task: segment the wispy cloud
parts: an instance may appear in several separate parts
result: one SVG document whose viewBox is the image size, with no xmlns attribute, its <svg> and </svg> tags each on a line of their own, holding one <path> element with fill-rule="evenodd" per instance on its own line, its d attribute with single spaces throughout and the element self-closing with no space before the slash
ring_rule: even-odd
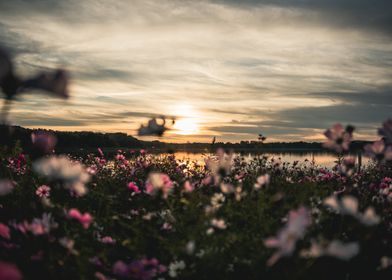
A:
<svg viewBox="0 0 392 280">
<path fill-rule="evenodd" d="M 320 137 L 322 129 L 337 121 L 350 122 L 363 128 L 362 137 L 370 137 L 378 124 L 391 113 L 392 40 L 391 27 L 392 10 L 390 1 L 319 0 L 315 1 L 246 1 L 182 1 L 176 0 L 152 1 L 32 0 L 28 1 L 14 0 L 0 2 L 0 41 L 14 52 L 17 63 L 17 70 L 25 75 L 38 69 L 65 67 L 71 71 L 73 99 L 68 103 L 27 95 L 22 98 L 12 113 L 13 122 L 27 126 L 43 126 L 61 129 L 108 131 L 123 131 L 135 135 L 138 124 L 153 116 L 165 115 L 176 116 L 197 124 L 198 130 L 192 134 L 180 135 L 174 130 L 164 139 L 170 141 L 206 140 L 215 135 L 226 141 L 254 139 L 259 130 L 266 131 L 271 139 L 300 140 Z"/>
</svg>

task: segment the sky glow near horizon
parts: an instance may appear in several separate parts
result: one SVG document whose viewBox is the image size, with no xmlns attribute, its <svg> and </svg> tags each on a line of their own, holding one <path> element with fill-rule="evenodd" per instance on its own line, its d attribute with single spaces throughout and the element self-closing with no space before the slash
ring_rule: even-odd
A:
<svg viewBox="0 0 392 280">
<path fill-rule="evenodd" d="M 271 141 L 301 141 L 322 140 L 324 130 L 337 122 L 354 124 L 358 129 L 355 135 L 356 139 L 374 139 L 380 123 L 392 115 L 392 1 L 348 0 L 288 1 L 190 1 L 184 0 L 140 1 L 14 0 L 0 3 L 0 43 L 13 52 L 19 74 L 27 75 L 38 70 L 65 67 L 72 74 L 71 99 L 65 102 L 31 94 L 24 96 L 17 101 L 11 112 L 11 123 L 28 127 L 39 127 L 60 130 L 87 130 L 105 132 L 123 132 L 136 136 L 136 129 L 150 117 L 163 115 L 176 118 L 177 122 L 164 138 L 140 138 L 176 142 L 196 141 L 209 142 L 215 135 L 218 141 L 256 140 L 260 131 Z"/>
</svg>

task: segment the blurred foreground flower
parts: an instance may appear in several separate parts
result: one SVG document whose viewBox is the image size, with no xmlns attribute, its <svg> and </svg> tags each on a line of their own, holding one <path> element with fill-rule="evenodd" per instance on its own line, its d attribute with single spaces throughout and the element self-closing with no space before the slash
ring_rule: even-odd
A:
<svg viewBox="0 0 392 280">
<path fill-rule="evenodd" d="M 254 185 L 254 189 L 258 190 L 259 189 L 263 187 L 268 185 L 270 181 L 270 177 L 269 174 L 264 174 L 266 175 L 259 176 L 257 179 L 255 184 Z"/>
<path fill-rule="evenodd" d="M 371 144 L 367 144 L 364 148 L 366 154 L 381 163 L 382 163 L 386 161 L 391 161 L 392 159 L 392 146 L 388 146 L 381 140 L 377 141 L 376 141 Z"/>
<path fill-rule="evenodd" d="M 138 135 L 141 136 L 152 136 L 156 135 L 157 136 L 161 136 L 170 128 L 166 127 L 166 120 L 163 116 L 162 119 L 162 124 L 160 124 L 158 123 L 156 118 L 153 118 L 149 120 L 146 126 L 142 125 L 140 127 L 138 130 Z M 175 120 L 173 118 L 172 122 L 174 125 Z"/>
<path fill-rule="evenodd" d="M 33 167 L 36 172 L 51 179 L 56 180 L 60 180 L 64 182 L 64 186 L 68 189 L 75 192 L 79 196 L 84 195 L 87 191 L 85 185 L 90 179 L 90 175 L 80 163 L 75 161 L 71 161 L 68 157 L 64 156 L 51 156 L 44 158 L 40 159 L 33 163 Z"/>
<path fill-rule="evenodd" d="M 350 215 L 356 218 L 365 225 L 370 226 L 376 225 L 380 222 L 380 218 L 375 212 L 373 207 L 367 207 L 363 213 L 358 212 L 358 201 L 355 197 L 349 196 L 343 196 L 340 200 L 335 196 L 331 196 L 324 199 L 323 203 L 335 211 L 344 215 Z"/>
<path fill-rule="evenodd" d="M 168 196 L 173 187 L 173 183 L 168 175 L 163 173 L 162 173 L 153 172 L 149 174 L 148 179 L 146 183 L 146 193 L 151 194 L 149 195 L 155 194 L 160 191 L 162 192 L 162 197 L 166 199 Z"/>
<path fill-rule="evenodd" d="M 323 143 L 323 147 L 333 150 L 334 150 L 339 153 L 346 151 L 349 149 L 350 142 L 352 141 L 352 136 L 354 129 L 354 127 L 349 125 L 344 129 L 342 125 L 338 123 L 334 125 L 329 129 L 324 132 L 324 134 L 327 138 L 327 142 Z"/>
<path fill-rule="evenodd" d="M 150 259 L 145 258 L 143 259 L 134 261 L 128 264 L 122 261 L 117 261 L 113 266 L 113 273 L 117 276 L 128 279 L 134 279 L 147 280 L 152 279 L 162 273 L 166 272 L 166 267 L 160 264 L 158 260 L 154 258 Z"/>
<path fill-rule="evenodd" d="M 14 188 L 15 184 L 14 182 L 8 179 L 0 179 L 0 196 L 6 195 L 12 192 L 13 188 Z"/>
<path fill-rule="evenodd" d="M 23 278 L 22 274 L 18 268 L 13 264 L 1 261 L 0 262 L 0 279 L 3 280 L 20 280 Z"/>
<path fill-rule="evenodd" d="M 359 246 L 357 242 L 343 243 L 338 240 L 334 240 L 326 246 L 324 246 L 313 241 L 310 249 L 301 251 L 301 256 L 308 258 L 315 258 L 323 256 L 329 256 L 338 258 L 344 260 L 348 260 L 356 256 L 359 252 Z"/>
<path fill-rule="evenodd" d="M 296 242 L 304 237 L 306 228 L 311 224 L 310 212 L 306 208 L 302 207 L 297 210 L 291 210 L 289 213 L 288 221 L 286 225 L 281 229 L 276 237 L 270 237 L 264 241 L 265 246 L 269 248 L 277 248 L 277 252 L 274 253 L 267 262 L 267 265 L 270 266 L 274 265 L 282 256 L 291 256 L 295 249 Z"/>
<path fill-rule="evenodd" d="M 93 219 L 91 215 L 88 213 L 81 214 L 81 212 L 77 209 L 73 208 L 68 211 L 68 215 L 70 218 L 78 220 L 82 225 L 84 229 L 88 229 Z"/>
</svg>

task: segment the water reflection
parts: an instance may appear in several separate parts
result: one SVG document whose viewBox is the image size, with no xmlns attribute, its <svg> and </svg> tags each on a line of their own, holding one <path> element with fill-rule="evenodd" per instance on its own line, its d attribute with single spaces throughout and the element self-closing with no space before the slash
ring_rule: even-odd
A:
<svg viewBox="0 0 392 280">
<path fill-rule="evenodd" d="M 238 153 L 236 154 L 245 157 L 265 156 L 276 159 L 280 158 L 282 161 L 289 162 L 299 161 L 300 162 L 313 162 L 317 165 L 329 168 L 332 168 L 336 163 L 337 157 L 335 154 L 323 153 L 311 153 L 306 153 Z M 183 160 L 187 160 L 196 161 L 200 163 L 204 163 L 204 159 L 212 154 L 206 153 L 174 152 L 176 159 Z M 366 157 L 362 156 L 362 166 L 370 163 L 371 159 Z M 350 156 L 356 157 L 356 165 L 358 162 L 358 154 L 354 154 Z"/>
</svg>

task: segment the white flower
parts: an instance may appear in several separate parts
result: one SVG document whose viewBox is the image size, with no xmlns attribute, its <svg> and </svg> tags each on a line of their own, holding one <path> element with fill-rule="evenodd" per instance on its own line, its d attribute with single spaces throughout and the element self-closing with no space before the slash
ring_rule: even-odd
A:
<svg viewBox="0 0 392 280">
<path fill-rule="evenodd" d="M 211 225 L 216 228 L 221 229 L 226 229 L 227 227 L 226 222 L 225 224 L 225 220 L 221 219 L 217 219 L 215 218 L 211 220 Z"/>
<path fill-rule="evenodd" d="M 323 203 L 335 211 L 344 215 L 350 215 L 357 219 L 362 223 L 367 226 L 372 226 L 377 224 L 380 222 L 380 218 L 375 212 L 373 207 L 367 207 L 363 214 L 358 211 L 358 201 L 355 197 L 349 196 L 345 196 L 339 201 L 336 196 L 331 196 L 324 199 Z"/>
<path fill-rule="evenodd" d="M 178 276 L 178 272 L 185 269 L 186 265 L 184 261 L 180 260 L 182 261 L 176 261 L 172 262 L 169 264 L 168 273 L 170 277 L 175 278 Z"/>
<path fill-rule="evenodd" d="M 193 241 L 189 241 L 186 245 L 185 250 L 187 254 L 192 255 L 194 253 L 195 249 L 195 242 Z"/>
<path fill-rule="evenodd" d="M 306 208 L 302 207 L 297 210 L 292 210 L 290 211 L 287 224 L 280 230 L 276 237 L 270 237 L 264 241 L 265 246 L 269 248 L 277 248 L 277 250 L 271 257 L 266 264 L 270 266 L 272 265 L 283 256 L 290 256 L 294 251 L 297 240 L 301 239 L 304 237 L 306 229 L 311 223 L 309 211 Z"/>
<path fill-rule="evenodd" d="M 257 190 L 263 187 L 263 186 L 267 186 L 268 185 L 270 181 L 270 177 L 269 174 L 264 174 L 266 175 L 259 176 L 257 179 L 255 185 L 254 183 L 254 188 Z"/>
<path fill-rule="evenodd" d="M 60 180 L 64 182 L 64 186 L 68 189 L 72 190 L 79 196 L 84 195 L 87 191 L 85 185 L 90 179 L 90 175 L 85 169 L 83 165 L 76 161 L 71 161 L 68 157 L 64 156 L 52 156 L 40 159 L 33 163 L 33 167 L 36 172 L 51 179 L 56 180 Z"/>
<path fill-rule="evenodd" d="M 304 257 L 311 257 L 315 258 L 323 256 L 329 256 L 338 258 L 344 260 L 349 260 L 355 256 L 359 253 L 359 246 L 357 242 L 343 243 L 338 240 L 334 240 L 327 245 L 328 246 L 323 246 L 313 241 L 310 249 L 301 251 L 301 255 Z"/>
</svg>

